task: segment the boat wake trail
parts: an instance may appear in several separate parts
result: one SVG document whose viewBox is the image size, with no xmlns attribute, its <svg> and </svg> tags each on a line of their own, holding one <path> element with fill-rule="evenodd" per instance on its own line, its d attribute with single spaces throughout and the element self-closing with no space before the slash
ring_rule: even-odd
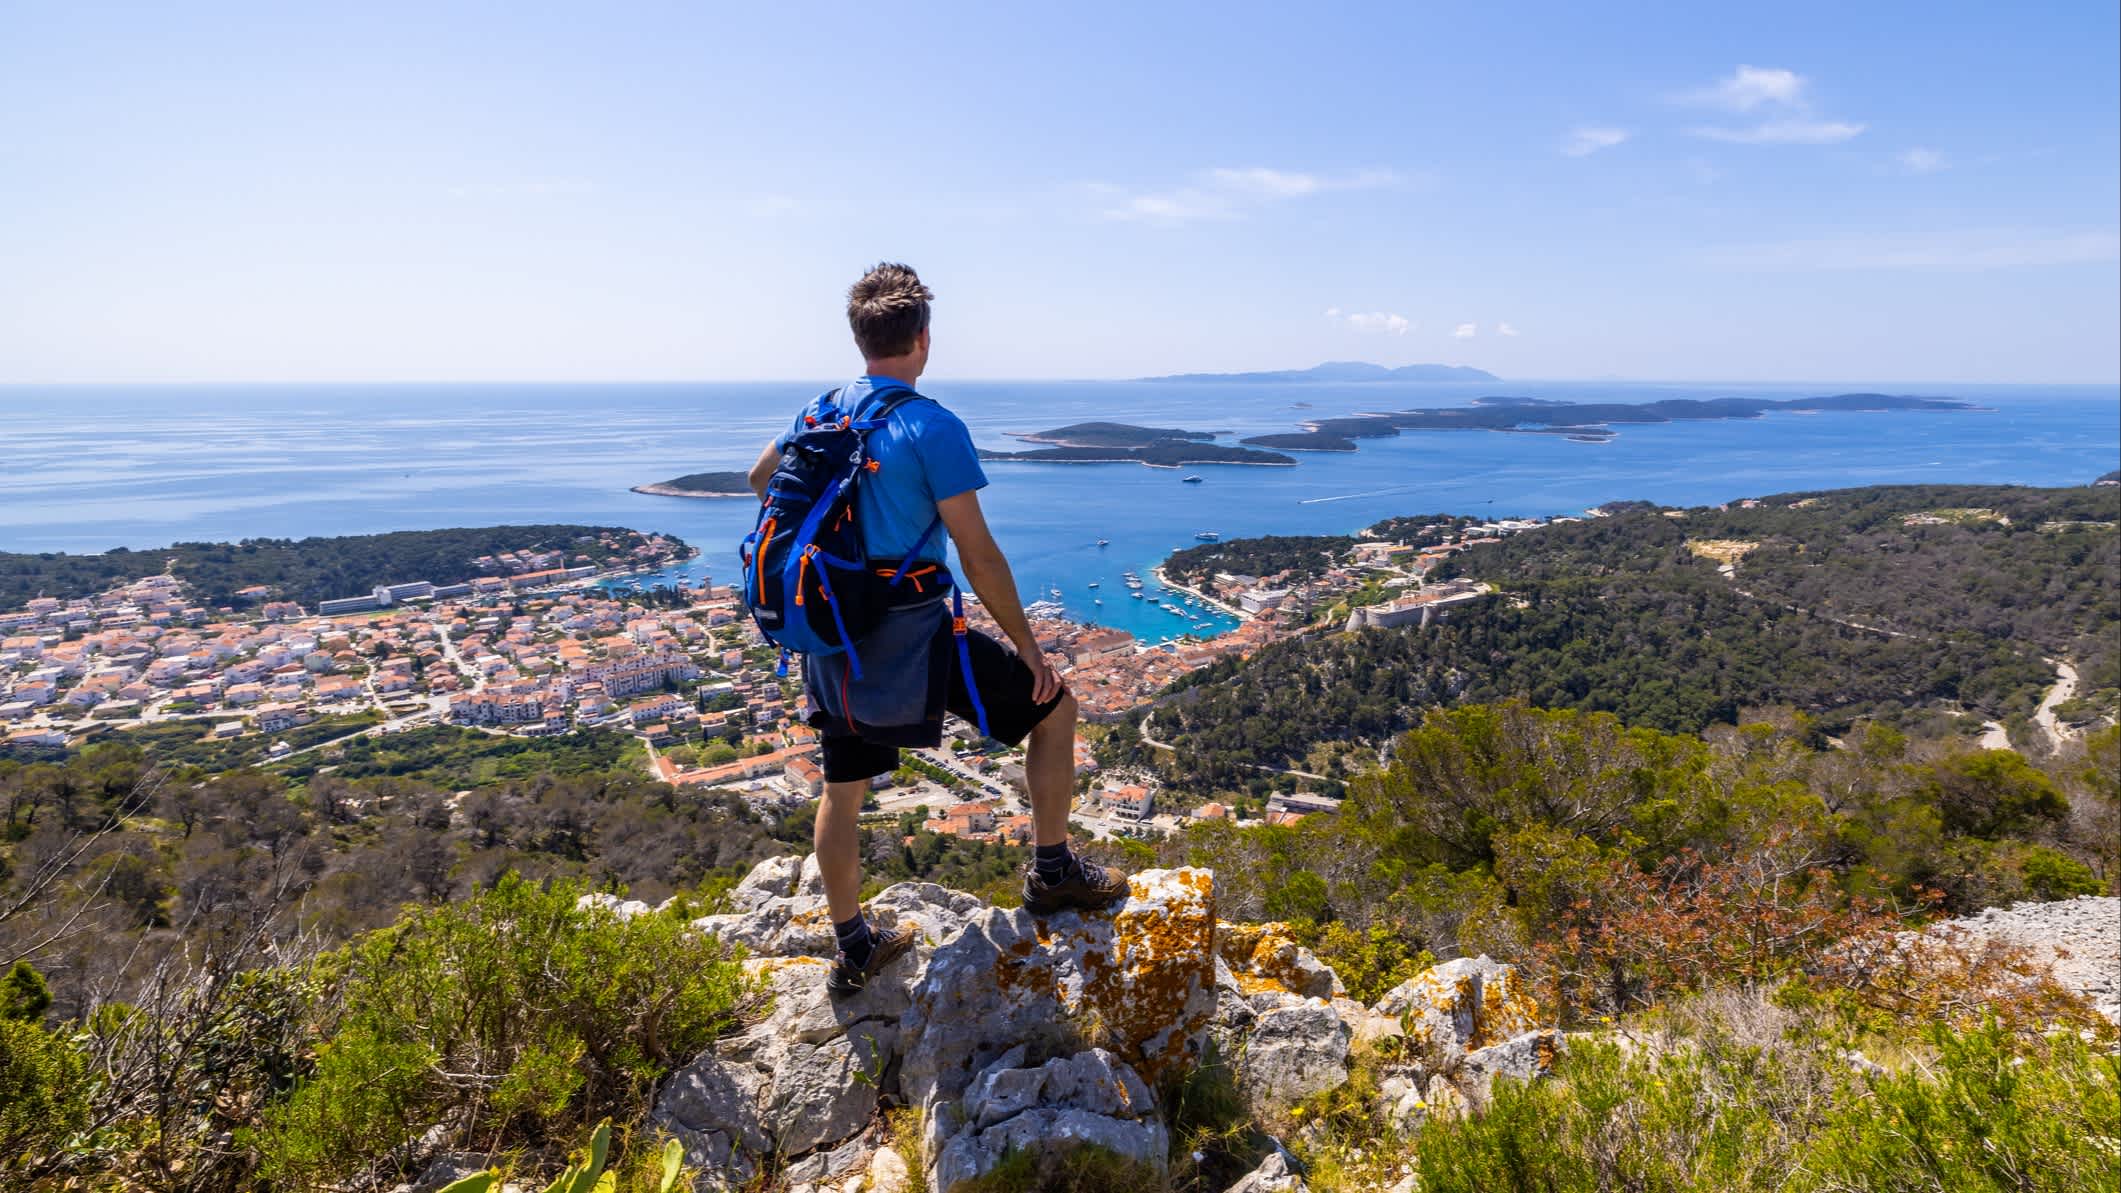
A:
<svg viewBox="0 0 2121 1193">
<path fill-rule="evenodd" d="M 1410 484 L 1337 495 L 1300 499 L 1297 504 L 1319 504 L 1412 491 L 1423 486 Z"/>
</svg>

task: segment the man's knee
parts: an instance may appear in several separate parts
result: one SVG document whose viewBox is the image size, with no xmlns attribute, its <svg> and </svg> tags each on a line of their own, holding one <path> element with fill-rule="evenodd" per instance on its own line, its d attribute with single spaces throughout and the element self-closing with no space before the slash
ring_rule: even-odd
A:
<svg viewBox="0 0 2121 1193">
<path fill-rule="evenodd" d="M 1059 701 L 1033 729 L 1034 735 L 1052 736 L 1065 733 L 1072 738 L 1078 715 L 1078 705 L 1075 697 L 1064 689 Z"/>
<path fill-rule="evenodd" d="M 858 814 L 867 794 L 868 782 L 864 780 L 824 784 L 820 815 L 832 814 L 841 815 L 852 813 Z"/>
</svg>

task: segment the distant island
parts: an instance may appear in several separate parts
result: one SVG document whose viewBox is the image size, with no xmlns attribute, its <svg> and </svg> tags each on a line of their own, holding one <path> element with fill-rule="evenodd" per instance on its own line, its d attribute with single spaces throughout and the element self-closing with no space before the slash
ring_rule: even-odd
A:
<svg viewBox="0 0 2121 1193">
<path fill-rule="evenodd" d="M 1351 438 L 1327 432 L 1306 430 L 1297 432 L 1262 435 L 1243 439 L 1243 443 L 1259 447 L 1285 450 L 1339 452 L 1354 452 L 1358 446 Z"/>
<path fill-rule="evenodd" d="M 1296 461 L 1280 453 L 1214 444 L 1215 432 L 1138 426 L 1111 422 L 1084 422 L 1044 431 L 1012 434 L 1013 439 L 1049 446 L 1022 452 L 978 451 L 981 460 L 1059 463 L 1139 463 L 1154 467 L 1178 467 L 1197 464 L 1226 464 L 1293 466 Z"/>
<path fill-rule="evenodd" d="M 1193 383 L 1210 382 L 1249 384 L 1334 382 L 1375 382 L 1498 381 L 1498 376 L 1477 368 L 1436 364 L 1416 364 L 1392 367 L 1357 361 L 1325 362 L 1309 369 L 1229 373 L 1188 373 L 1139 379 L 1144 381 Z"/>
<path fill-rule="evenodd" d="M 1005 462 L 1084 463 L 1133 463 L 1172 468 L 1198 464 L 1294 465 L 1296 461 L 1284 452 L 1354 452 L 1359 440 L 1395 437 L 1404 431 L 1477 431 L 1556 436 L 1582 443 L 1606 443 L 1617 436 L 1616 426 L 1758 418 L 1768 413 L 1947 412 L 1980 410 L 1980 406 L 1954 399 L 1867 393 L 1853 393 L 1782 400 L 1746 398 L 1669 399 L 1638 403 L 1587 403 L 1514 396 L 1485 396 L 1466 406 L 1375 412 L 1303 420 L 1296 431 L 1247 436 L 1234 446 L 1216 443 L 1219 432 L 1096 421 L 1073 424 L 1044 431 L 1012 433 L 1011 438 L 1043 446 L 1015 453 L 980 449 L 981 460 Z M 640 491 L 665 491 L 658 487 L 643 487 Z"/>
<path fill-rule="evenodd" d="M 1919 411 L 1968 411 L 1979 407 L 1953 399 L 1860 393 L 1784 400 L 1734 398 L 1705 400 L 1673 399 L 1641 403 L 1584 403 L 1520 397 L 1484 397 L 1468 406 L 1371 413 L 1302 421 L 1301 432 L 1248 437 L 1242 443 L 1285 450 L 1352 451 L 1357 439 L 1393 437 L 1404 430 L 1479 430 L 1528 434 L 1559 435 L 1578 442 L 1608 442 L 1617 434 L 1612 425 L 1757 418 L 1773 410 L 1795 413 Z"/>
<path fill-rule="evenodd" d="M 658 483 L 633 486 L 630 490 L 642 494 L 695 498 L 743 498 L 757 500 L 757 495 L 751 488 L 747 474 L 734 471 L 718 471 L 689 474 Z"/>
</svg>

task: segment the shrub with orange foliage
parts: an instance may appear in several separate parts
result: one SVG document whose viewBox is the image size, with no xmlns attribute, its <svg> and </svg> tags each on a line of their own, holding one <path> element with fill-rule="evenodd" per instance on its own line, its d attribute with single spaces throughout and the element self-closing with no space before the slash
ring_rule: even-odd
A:
<svg viewBox="0 0 2121 1193">
<path fill-rule="evenodd" d="M 1813 850 L 1779 834 L 1744 856 L 1710 861 L 1694 850 L 1682 851 L 1647 873 L 1622 857 L 1602 858 L 1579 879 L 1576 897 L 1558 913 L 1559 932 L 1532 945 L 1531 966 L 1543 991 L 1566 1018 L 1641 1009 L 1674 992 L 1735 984 L 1750 988 L 1822 962 L 1848 938 L 1905 926 L 1905 913 L 1884 901 L 1847 894 Z"/>
</svg>

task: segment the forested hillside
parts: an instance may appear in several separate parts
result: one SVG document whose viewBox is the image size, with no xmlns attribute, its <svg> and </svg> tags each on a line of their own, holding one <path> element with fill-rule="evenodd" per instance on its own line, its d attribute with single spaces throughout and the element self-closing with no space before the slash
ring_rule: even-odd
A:
<svg viewBox="0 0 2121 1193">
<path fill-rule="evenodd" d="M 1680 519 L 1640 513 L 1552 527 L 1464 557 L 1466 574 L 1505 583 L 1577 576 L 1602 577 L 1637 573 L 1648 563 L 1679 565 L 1690 541 L 1748 543 L 1732 588 L 1751 597 L 1913 636 L 1952 638 L 1969 634 L 1984 642 L 2017 645 L 2075 661 L 2089 688 L 2121 685 L 2115 652 L 2121 649 L 2121 610 L 2115 586 L 2121 572 L 2121 487 L 2096 486 L 2062 489 L 1955 486 L 1896 486 L 1785 494 L 1763 499 L 1756 508 L 1690 509 Z"/>
<path fill-rule="evenodd" d="M 2088 692 L 2114 689 L 2121 620 L 2115 597 L 2121 490 L 1919 487 L 1786 495 L 1749 510 L 1689 510 L 1677 518 L 1648 508 L 1544 528 L 1455 556 L 1459 572 L 1497 585 L 1506 595 L 1462 610 L 1432 627 L 1312 634 L 1194 674 L 1153 711 L 1152 734 L 1175 748 L 1165 759 L 1175 780 L 1203 789 L 1264 783 L 1261 767 L 1298 767 L 1319 742 L 1382 743 L 1436 705 L 1515 698 L 1537 706 L 1612 712 L 1631 725 L 1685 734 L 1734 720 L 1748 706 L 1788 705 L 1815 715 L 1830 732 L 1863 717 L 1936 731 L 2029 715 L 2056 674 L 2050 658 L 2074 659 Z M 1717 570 L 1727 546 L 1741 552 L 1732 576 Z"/>
<path fill-rule="evenodd" d="M 378 584 L 424 580 L 443 585 L 493 573 L 476 559 L 511 552 L 564 552 L 571 566 L 577 554 L 598 565 L 623 557 L 649 538 L 637 531 L 616 527 L 546 524 L 443 529 L 300 539 L 250 539 L 235 543 L 178 543 L 165 548 L 135 551 L 118 548 L 98 555 L 0 552 L 0 610 L 15 608 L 34 597 L 82 598 L 121 582 L 169 570 L 194 588 L 207 605 L 226 605 L 238 590 L 259 584 L 272 589 L 275 597 L 311 605 L 320 600 L 364 594 Z M 682 554 L 683 542 L 663 536 Z"/>
</svg>

